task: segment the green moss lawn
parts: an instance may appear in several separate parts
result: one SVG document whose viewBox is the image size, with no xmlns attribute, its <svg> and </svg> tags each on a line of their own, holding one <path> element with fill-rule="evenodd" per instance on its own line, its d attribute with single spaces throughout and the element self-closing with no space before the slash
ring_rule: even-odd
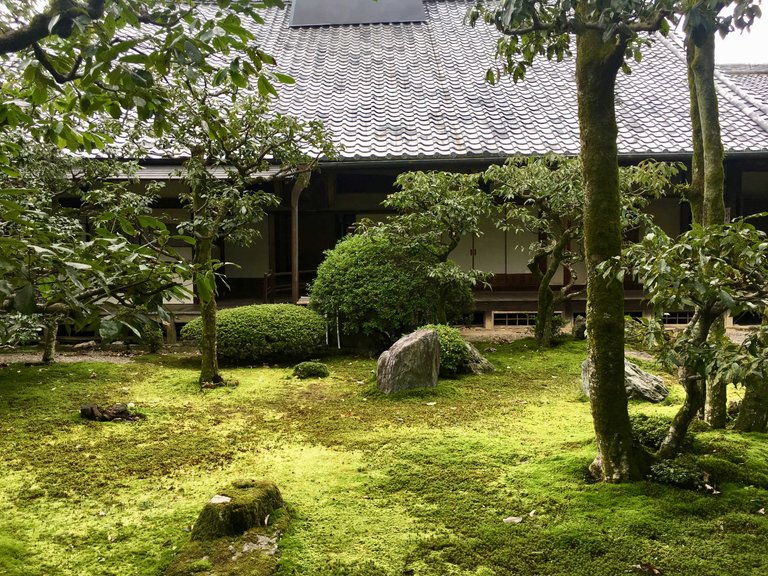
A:
<svg viewBox="0 0 768 576">
<path fill-rule="evenodd" d="M 131 364 L 81 363 L 44 367 L 13 365 L 0 370 L 0 575 L 160 575 L 189 537 L 189 529 L 206 500 L 235 479 L 272 479 L 279 485 L 293 518 L 280 543 L 278 575 L 476 575 L 523 575 L 614 576 L 632 572 L 684 576 L 762 575 L 768 573 L 768 519 L 758 511 L 768 504 L 768 437 L 721 432 L 698 433 L 694 445 L 697 460 L 710 470 L 721 494 L 715 495 L 646 482 L 617 486 L 588 483 L 584 471 L 595 453 L 588 404 L 579 395 L 580 363 L 585 354 L 583 343 L 569 342 L 549 352 L 536 352 L 530 340 L 495 346 L 489 356 L 498 369 L 496 374 L 441 381 L 436 390 L 392 398 L 377 394 L 373 380 L 374 360 L 338 356 L 330 361 L 330 378 L 291 380 L 289 366 L 228 370 L 226 376 L 239 380 L 239 387 L 199 392 L 194 361 L 168 356 L 143 357 Z M 133 402 L 147 417 L 136 423 L 94 423 L 79 418 L 79 405 Z M 633 412 L 672 415 L 682 397 L 677 386 L 665 405 L 632 404 Z M 200 562 L 200 574 L 207 572 L 211 563 Z M 520 523 L 504 523 L 507 517 L 523 518 Z"/>
</svg>

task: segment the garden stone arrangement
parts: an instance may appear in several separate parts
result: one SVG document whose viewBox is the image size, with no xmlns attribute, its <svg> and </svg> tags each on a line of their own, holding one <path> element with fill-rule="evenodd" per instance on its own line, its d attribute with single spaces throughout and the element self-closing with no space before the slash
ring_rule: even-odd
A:
<svg viewBox="0 0 768 576">
<path fill-rule="evenodd" d="M 379 389 L 386 394 L 411 389 L 436 387 L 440 363 L 440 351 L 437 330 L 418 330 L 401 338 L 379 357 L 377 368 L 377 381 Z"/>
<path fill-rule="evenodd" d="M 660 377 L 645 372 L 632 362 L 625 360 L 625 387 L 628 399 L 634 399 L 645 400 L 654 403 L 662 402 L 669 395 L 669 391 Z M 585 396 L 589 397 L 588 363 L 586 359 L 582 364 L 581 376 L 582 378 L 582 390 Z"/>
</svg>

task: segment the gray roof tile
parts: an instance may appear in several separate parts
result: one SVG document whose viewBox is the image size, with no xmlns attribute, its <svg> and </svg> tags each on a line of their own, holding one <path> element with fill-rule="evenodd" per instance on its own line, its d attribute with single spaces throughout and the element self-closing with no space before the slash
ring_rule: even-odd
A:
<svg viewBox="0 0 768 576">
<path fill-rule="evenodd" d="M 485 81 L 485 70 L 495 64 L 493 56 L 498 33 L 482 22 L 474 28 L 464 25 L 464 16 L 474 0 L 424 0 L 427 18 L 424 23 L 380 24 L 289 28 L 290 6 L 285 10 L 270 9 L 262 12 L 266 23 L 254 29 L 262 49 L 275 56 L 279 70 L 294 77 L 296 84 L 279 86 L 276 110 L 307 120 L 322 119 L 337 143 L 344 146 L 340 160 L 430 158 L 555 153 L 578 154 L 579 139 L 573 57 L 559 63 L 539 59 L 523 81 L 516 84 L 506 77 L 493 87 Z M 657 38 L 641 62 L 633 64 L 631 75 L 620 74 L 617 85 L 618 146 L 621 154 L 689 153 L 691 148 L 685 56 L 679 38 Z M 721 72 L 717 76 L 724 147 L 730 152 L 768 151 L 768 80 L 734 79 Z"/>
</svg>

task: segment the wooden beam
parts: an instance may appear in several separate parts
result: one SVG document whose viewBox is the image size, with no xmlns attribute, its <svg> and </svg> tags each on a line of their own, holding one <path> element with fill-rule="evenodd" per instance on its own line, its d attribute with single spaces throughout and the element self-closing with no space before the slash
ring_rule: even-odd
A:
<svg viewBox="0 0 768 576">
<path fill-rule="evenodd" d="M 291 190 L 291 296 L 293 304 L 297 303 L 300 297 L 299 282 L 299 201 L 302 191 L 308 186 L 311 174 L 307 171 L 298 175 Z"/>
</svg>

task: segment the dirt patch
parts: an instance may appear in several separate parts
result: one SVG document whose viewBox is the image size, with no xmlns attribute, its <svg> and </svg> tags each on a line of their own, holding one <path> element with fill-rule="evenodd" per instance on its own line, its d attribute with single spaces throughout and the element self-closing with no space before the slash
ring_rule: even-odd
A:
<svg viewBox="0 0 768 576">
<path fill-rule="evenodd" d="M 88 351 L 79 351 L 75 352 L 63 351 L 57 353 L 55 359 L 55 363 L 92 362 L 104 362 L 118 364 L 125 364 L 133 362 L 133 354 L 102 350 L 90 350 Z M 29 350 L 4 350 L 0 352 L 0 364 L 22 363 L 27 364 L 35 364 L 40 363 L 42 352 Z"/>
</svg>

